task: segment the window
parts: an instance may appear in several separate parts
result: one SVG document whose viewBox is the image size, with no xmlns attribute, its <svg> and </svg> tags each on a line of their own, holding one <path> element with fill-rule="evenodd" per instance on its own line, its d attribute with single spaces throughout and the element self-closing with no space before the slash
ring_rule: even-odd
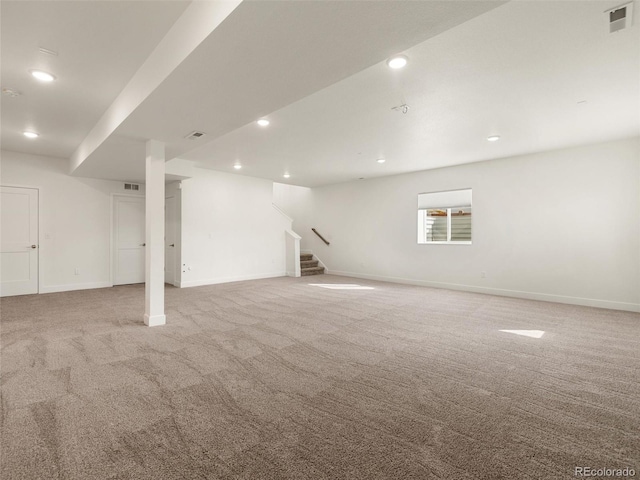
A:
<svg viewBox="0 0 640 480">
<path fill-rule="evenodd" d="M 418 194 L 418 244 L 471 244 L 472 236 L 472 190 L 468 189 L 458 190 Z"/>
</svg>

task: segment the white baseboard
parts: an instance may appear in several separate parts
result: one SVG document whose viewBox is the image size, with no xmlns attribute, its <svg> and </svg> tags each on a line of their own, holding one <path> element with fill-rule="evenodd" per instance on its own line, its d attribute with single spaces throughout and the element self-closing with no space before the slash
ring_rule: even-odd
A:
<svg viewBox="0 0 640 480">
<path fill-rule="evenodd" d="M 70 284 L 62 285 L 56 285 L 42 286 L 38 289 L 40 294 L 63 292 L 69 291 L 82 290 L 104 288 L 108 288 L 113 286 L 111 282 L 95 282 L 91 283 Z"/>
<path fill-rule="evenodd" d="M 446 283 L 396 277 L 392 277 L 340 271 L 334 271 L 330 274 L 341 276 L 374 280 L 444 289 L 463 291 L 485 294 L 518 298 L 550 302 L 585 306 L 617 310 L 621 310 L 635 312 L 640 312 L 640 304 L 605 300 L 566 296 L 551 294 L 503 289 L 475 286 L 471 285 Z"/>
<path fill-rule="evenodd" d="M 319 266 L 323 267 L 325 270 L 324 269 L 324 274 L 328 274 L 330 273 L 328 268 L 327 267 L 317 255 L 314 255 L 315 259 L 318 260 L 319 264 Z"/>
<path fill-rule="evenodd" d="M 166 323 L 166 315 L 156 315 L 150 316 L 145 313 L 144 316 L 144 321 L 145 325 L 149 326 L 149 327 L 165 325 Z"/>
<path fill-rule="evenodd" d="M 373 275 L 361 273 L 340 271 L 332 271 L 330 274 L 334 275 L 414 285 L 502 296 L 552 302 L 635 312 L 640 312 L 640 304 L 559 295 L 475 286 L 470 285 L 446 283 L 396 277 Z M 183 288 L 241 281 L 271 278 L 286 276 L 286 272 L 245 275 L 217 278 L 212 279 L 181 282 L 177 287 Z M 43 286 L 39 290 L 40 294 L 113 287 L 110 282 L 96 282 L 90 283 Z"/>
<path fill-rule="evenodd" d="M 233 282 L 251 280 L 263 279 L 281 277 L 287 276 L 286 271 L 281 271 L 283 272 L 260 274 L 254 274 L 225 277 L 204 280 L 184 281 L 180 282 L 180 288 L 192 287 L 210 285 Z"/>
</svg>

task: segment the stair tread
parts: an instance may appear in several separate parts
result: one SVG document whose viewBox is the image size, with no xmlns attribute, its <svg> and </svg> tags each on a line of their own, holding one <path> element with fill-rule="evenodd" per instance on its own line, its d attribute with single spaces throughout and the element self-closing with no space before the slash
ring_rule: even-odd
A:
<svg viewBox="0 0 640 480">
<path fill-rule="evenodd" d="M 321 266 L 319 266 L 319 261 L 313 259 L 313 254 L 306 254 L 300 254 L 301 275 L 304 276 L 316 275 L 323 274 L 325 269 Z"/>
<path fill-rule="evenodd" d="M 308 268 L 305 268 L 301 269 L 301 275 L 304 276 L 314 275 L 323 274 L 325 269 L 323 268 L 325 267 L 312 267 Z"/>
</svg>

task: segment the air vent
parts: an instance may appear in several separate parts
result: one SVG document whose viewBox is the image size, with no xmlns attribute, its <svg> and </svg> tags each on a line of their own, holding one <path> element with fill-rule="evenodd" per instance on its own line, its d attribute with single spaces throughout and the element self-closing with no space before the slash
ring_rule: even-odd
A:
<svg viewBox="0 0 640 480">
<path fill-rule="evenodd" d="M 633 2 L 628 4 L 624 5 L 605 12 L 607 23 L 608 33 L 614 33 L 628 28 L 631 26 L 632 18 Z"/>
<path fill-rule="evenodd" d="M 58 52 L 42 47 L 39 47 L 38 51 L 43 54 L 51 55 L 54 56 L 58 56 Z"/>
<path fill-rule="evenodd" d="M 194 140 L 202 137 L 206 135 L 205 133 L 197 131 L 193 131 L 184 138 L 186 138 L 192 140 Z"/>
<path fill-rule="evenodd" d="M 140 187 L 140 185 L 139 184 L 125 183 L 124 185 L 124 189 L 127 190 L 135 191 L 139 191 Z"/>
</svg>

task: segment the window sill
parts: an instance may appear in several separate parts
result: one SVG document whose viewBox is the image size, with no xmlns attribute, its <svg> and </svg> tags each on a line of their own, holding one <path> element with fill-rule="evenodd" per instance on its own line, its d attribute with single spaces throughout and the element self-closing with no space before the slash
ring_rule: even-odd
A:
<svg viewBox="0 0 640 480">
<path fill-rule="evenodd" d="M 470 241 L 431 241 L 433 242 L 418 243 L 418 245 L 470 245 L 473 243 Z"/>
</svg>

